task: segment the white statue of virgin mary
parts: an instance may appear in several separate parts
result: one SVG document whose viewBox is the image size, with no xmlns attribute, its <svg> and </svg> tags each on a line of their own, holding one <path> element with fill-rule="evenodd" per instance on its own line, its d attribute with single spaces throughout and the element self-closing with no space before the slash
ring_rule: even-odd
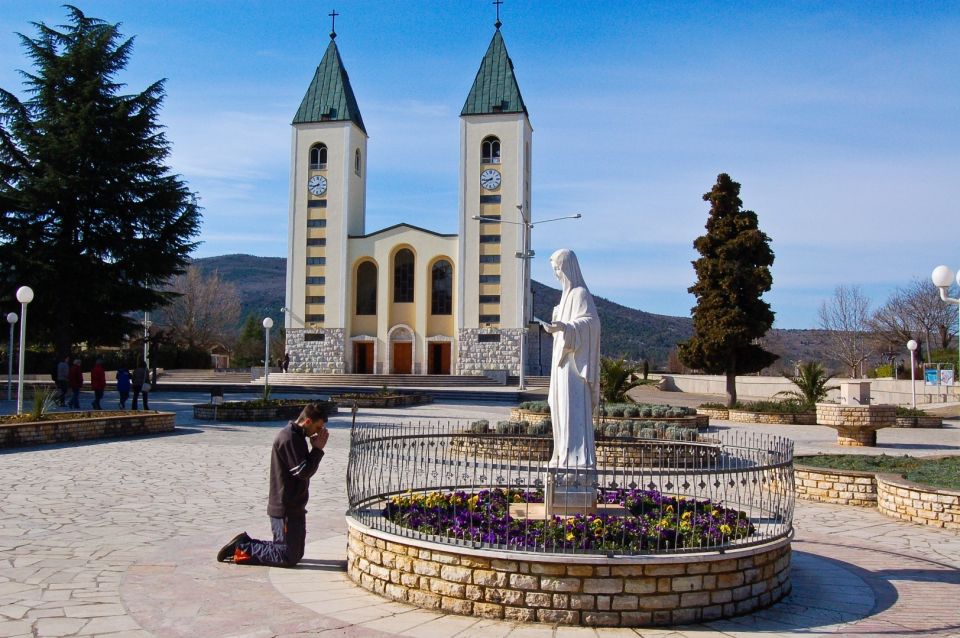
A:
<svg viewBox="0 0 960 638">
<path fill-rule="evenodd" d="M 562 294 L 559 304 L 554 309 L 551 323 L 544 328 L 553 338 L 552 360 L 548 402 L 550 406 L 555 450 L 548 466 L 565 469 L 596 469 L 596 458 L 593 425 L 593 413 L 599 399 L 600 383 L 600 323 L 593 298 L 585 283 L 575 254 L 566 248 L 555 252 L 550 259 L 554 272 L 562 285 Z"/>
</svg>

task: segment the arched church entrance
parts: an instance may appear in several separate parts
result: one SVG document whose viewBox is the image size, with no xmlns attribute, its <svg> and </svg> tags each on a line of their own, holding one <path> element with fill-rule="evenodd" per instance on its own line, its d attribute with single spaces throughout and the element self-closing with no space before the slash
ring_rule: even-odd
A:
<svg viewBox="0 0 960 638">
<path fill-rule="evenodd" d="M 441 338 L 428 338 L 427 349 L 427 368 L 428 374 L 437 375 L 449 375 L 451 372 L 451 349 L 452 340 L 448 338 Z"/>
<path fill-rule="evenodd" d="M 408 326 L 402 325 L 398 325 L 391 329 L 389 334 L 390 348 L 390 374 L 412 374 L 413 369 L 414 349 L 414 335 L 412 330 Z"/>
</svg>

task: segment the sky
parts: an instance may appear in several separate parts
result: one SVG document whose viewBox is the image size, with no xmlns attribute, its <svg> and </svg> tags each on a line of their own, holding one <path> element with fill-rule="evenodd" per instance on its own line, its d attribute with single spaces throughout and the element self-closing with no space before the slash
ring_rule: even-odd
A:
<svg viewBox="0 0 960 638">
<path fill-rule="evenodd" d="M 709 208 L 702 198 L 723 171 L 742 184 L 743 207 L 755 211 L 776 255 L 770 301 L 778 328 L 817 328 L 817 308 L 840 285 L 860 285 L 876 307 L 912 279 L 927 280 L 936 264 L 960 267 L 957 191 L 960 170 L 960 2 L 817 2 L 578 2 L 505 0 L 501 8 L 502 30 L 534 131 L 532 201 L 534 221 L 581 212 L 583 219 L 544 224 L 533 230 L 533 278 L 554 285 L 547 258 L 558 247 L 576 251 L 592 293 L 652 313 L 686 316 L 696 301 L 686 290 L 695 281 L 693 240 L 703 233 Z M 439 232 L 458 232 L 459 114 L 494 30 L 495 9 L 489 0 L 424 0 L 418 3 L 380 0 L 295 1 L 76 0 L 86 15 L 121 24 L 122 34 L 135 37 L 132 59 L 119 78 L 134 93 L 165 77 L 167 97 L 159 117 L 173 148 L 168 164 L 199 195 L 204 217 L 197 257 L 234 253 L 286 256 L 291 122 L 329 40 L 330 10 L 337 9 L 336 40 L 368 130 L 367 232 L 405 221 Z M 23 96 L 20 70 L 31 69 L 16 32 L 35 36 L 31 22 L 63 25 L 67 14 L 58 0 L 0 0 L 0 87 Z"/>
</svg>

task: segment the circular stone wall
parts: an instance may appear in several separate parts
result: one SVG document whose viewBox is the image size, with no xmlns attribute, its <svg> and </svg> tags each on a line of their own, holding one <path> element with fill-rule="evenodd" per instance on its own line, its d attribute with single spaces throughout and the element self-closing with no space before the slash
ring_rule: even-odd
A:
<svg viewBox="0 0 960 638">
<path fill-rule="evenodd" d="M 768 606 L 790 593 L 790 538 L 752 547 L 709 553 L 608 558 L 604 556 L 509 552 L 472 549 L 405 538 L 369 528 L 348 516 L 347 571 L 353 582 L 377 594 L 421 607 L 486 618 L 573 625 L 624 627 L 685 624 L 746 614 Z"/>
</svg>

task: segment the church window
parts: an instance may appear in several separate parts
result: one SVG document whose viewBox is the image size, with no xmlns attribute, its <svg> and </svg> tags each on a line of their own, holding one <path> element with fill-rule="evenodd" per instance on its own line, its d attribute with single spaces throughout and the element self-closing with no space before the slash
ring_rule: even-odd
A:
<svg viewBox="0 0 960 638">
<path fill-rule="evenodd" d="M 414 268 L 415 262 L 413 252 L 405 248 L 398 251 L 394 258 L 394 303 L 409 303 L 414 301 Z"/>
<path fill-rule="evenodd" d="M 493 303 L 500 304 L 500 295 L 480 295 L 479 300 L 480 303 Z"/>
<path fill-rule="evenodd" d="M 494 136 L 489 136 L 482 141 L 481 148 L 481 162 L 485 164 L 499 164 L 501 161 L 500 142 L 498 138 Z"/>
<path fill-rule="evenodd" d="M 483 324 L 494 323 L 500 323 L 500 314 L 481 314 L 479 317 L 479 322 Z"/>
<path fill-rule="evenodd" d="M 306 322 L 322 322 L 326 319 L 324 314 L 307 314 L 305 318 Z"/>
<path fill-rule="evenodd" d="M 453 270 L 449 261 L 441 260 L 435 263 L 432 268 L 432 291 L 431 314 L 436 315 L 452 315 L 452 284 Z"/>
<path fill-rule="evenodd" d="M 480 274 L 479 277 L 479 283 L 500 284 L 500 275 Z"/>
<path fill-rule="evenodd" d="M 325 296 L 306 296 L 306 303 L 315 304 L 321 304 L 325 303 Z"/>
<path fill-rule="evenodd" d="M 359 149 L 356 149 L 355 154 L 355 174 L 360 177 L 361 174 L 361 153 Z"/>
<path fill-rule="evenodd" d="M 319 143 L 311 147 L 310 154 L 309 168 L 313 170 L 325 170 L 327 167 L 327 148 L 325 144 Z"/>
<path fill-rule="evenodd" d="M 497 204 L 501 203 L 501 195 L 497 194 L 498 195 L 480 195 L 480 204 Z M 483 216 L 488 216 L 487 214 Z"/>
<path fill-rule="evenodd" d="M 489 235 L 480 235 L 480 244 L 497 244 L 501 243 L 501 235 L 487 234 Z"/>
<path fill-rule="evenodd" d="M 326 238 L 307 238 L 307 246 L 326 246 Z"/>
<path fill-rule="evenodd" d="M 307 221 L 307 228 L 323 228 L 327 225 L 325 219 L 312 219 Z"/>
<path fill-rule="evenodd" d="M 376 315 L 377 281 L 377 267 L 372 261 L 364 261 L 357 267 L 356 284 L 356 315 Z"/>
<path fill-rule="evenodd" d="M 501 341 L 500 334 L 478 334 L 478 343 L 498 343 Z"/>
<path fill-rule="evenodd" d="M 306 285 L 325 285 L 325 276 L 307 276 L 306 279 Z"/>
<path fill-rule="evenodd" d="M 306 260 L 307 265 L 326 265 L 326 257 L 308 257 Z"/>
<path fill-rule="evenodd" d="M 325 333 L 304 333 L 304 341 L 325 341 Z"/>
<path fill-rule="evenodd" d="M 501 255 L 480 255 L 479 262 L 482 263 L 501 263 Z"/>
</svg>

